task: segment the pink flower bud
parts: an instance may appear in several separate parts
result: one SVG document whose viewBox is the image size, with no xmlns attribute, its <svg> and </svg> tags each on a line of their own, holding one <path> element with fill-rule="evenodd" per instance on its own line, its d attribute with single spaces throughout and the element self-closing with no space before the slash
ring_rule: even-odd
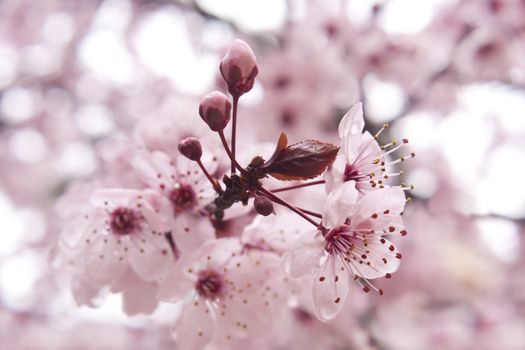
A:
<svg viewBox="0 0 525 350">
<path fill-rule="evenodd" d="M 202 98 L 199 108 L 199 113 L 202 119 L 207 123 L 211 130 L 218 132 L 223 130 L 226 126 L 230 119 L 231 103 L 225 95 L 218 91 L 213 91 Z"/>
<path fill-rule="evenodd" d="M 235 96 L 239 96 L 251 90 L 254 84 L 254 80 L 258 73 L 256 58 L 254 53 L 250 46 L 245 42 L 239 39 L 235 39 L 230 45 L 225 55 L 220 64 L 220 71 L 228 87 L 230 93 Z"/>
<path fill-rule="evenodd" d="M 260 196 L 260 197 L 255 198 L 254 202 L 254 206 L 256 210 L 256 212 L 260 214 L 260 215 L 267 216 L 273 213 L 274 213 L 273 204 L 267 197 Z"/>
<path fill-rule="evenodd" d="M 199 140 L 193 137 L 188 137 L 183 140 L 179 143 L 178 148 L 179 152 L 190 160 L 197 161 L 201 158 L 202 154 L 202 148 Z"/>
</svg>

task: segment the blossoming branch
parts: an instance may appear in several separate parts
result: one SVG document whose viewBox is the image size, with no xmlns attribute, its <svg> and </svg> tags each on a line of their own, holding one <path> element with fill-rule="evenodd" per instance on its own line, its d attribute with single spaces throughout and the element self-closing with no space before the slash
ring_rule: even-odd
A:
<svg viewBox="0 0 525 350">
<path fill-rule="evenodd" d="M 365 292 L 385 293 L 371 280 L 390 277 L 399 267 L 402 256 L 392 241 L 394 237 L 407 235 L 402 216 L 410 186 L 392 181 L 403 174 L 402 170 L 392 170 L 415 154 L 411 153 L 391 160 L 409 140 L 379 145 L 380 134 L 387 128 L 386 124 L 374 135 L 365 131 L 362 104 L 356 103 L 339 123 L 339 146 L 311 138 L 290 144 L 285 133 L 276 136 L 277 142 L 271 155 L 263 158 L 260 145 L 254 143 L 252 150 L 238 145 L 239 102 L 243 95 L 251 91 L 258 74 L 257 60 L 250 46 L 242 40 L 234 40 L 220 64 L 220 71 L 230 97 L 219 91 L 213 91 L 202 98 L 197 112 L 210 130 L 194 127 L 198 120 L 191 116 L 173 134 L 158 133 L 155 125 L 137 125 L 140 142 L 132 142 L 120 167 L 109 168 L 89 189 L 91 201 L 82 206 L 82 214 L 71 217 L 53 252 L 55 266 L 71 271 L 73 293 L 78 304 L 96 306 L 98 297 L 106 292 L 122 293 L 125 311 L 129 314 L 153 312 L 160 301 L 182 305 L 181 313 L 174 322 L 172 335 L 179 348 L 199 349 L 212 344 L 220 348 L 230 348 L 238 341 L 269 337 L 285 313 L 294 310 L 303 315 L 314 315 L 323 322 L 329 322 L 341 313 L 352 290 L 352 281 Z M 312 191 L 322 192 L 323 212 L 310 207 L 317 202 L 309 196 Z M 301 204 L 295 204 L 286 196 L 290 193 L 301 193 Z M 231 134 L 226 134 L 227 127 L 231 127 Z"/>
</svg>

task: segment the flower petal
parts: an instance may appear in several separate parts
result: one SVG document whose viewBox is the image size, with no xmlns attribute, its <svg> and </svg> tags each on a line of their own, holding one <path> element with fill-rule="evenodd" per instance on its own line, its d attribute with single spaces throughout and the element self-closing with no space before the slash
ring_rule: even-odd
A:
<svg viewBox="0 0 525 350">
<path fill-rule="evenodd" d="M 152 152 L 143 152 L 133 160 L 133 166 L 141 180 L 147 185 L 154 189 L 160 189 L 172 187 L 168 184 L 172 184 L 173 180 L 172 176 L 175 176 L 175 170 L 171 162 L 171 158 L 165 153 L 158 151 Z"/>
<path fill-rule="evenodd" d="M 362 133 L 364 126 L 363 111 L 361 101 L 352 106 L 342 119 L 338 129 L 341 140 L 341 148 L 347 159 L 355 159 L 357 153 L 359 148 L 362 143 Z"/>
<path fill-rule="evenodd" d="M 205 303 L 200 300 L 195 300 L 197 301 L 185 305 L 179 317 L 172 327 L 171 332 L 172 336 L 175 341 L 178 348 L 188 350 L 199 350 L 204 349 L 207 343 L 213 338 L 214 332 L 214 321 L 211 316 L 211 311 Z"/>
<path fill-rule="evenodd" d="M 141 194 L 141 192 L 137 190 L 127 189 L 113 188 L 108 189 L 103 189 L 95 190 L 91 197 L 91 202 L 93 206 L 101 208 L 105 208 L 114 209 L 120 207 L 129 207 L 131 202 L 137 199 Z"/>
<path fill-rule="evenodd" d="M 355 207 L 359 197 L 359 193 L 355 187 L 355 182 L 350 181 L 342 184 L 337 187 L 328 195 L 327 204 L 327 208 L 323 219 L 325 224 L 329 227 L 334 227 L 343 224 L 348 217 L 352 216 L 352 213 L 356 211 Z"/>
<path fill-rule="evenodd" d="M 184 212 L 178 214 L 174 221 L 174 229 L 172 232 L 173 238 L 177 247 L 181 252 L 183 254 L 194 251 L 205 242 L 215 238 L 215 230 L 207 217 L 204 217 L 190 213 Z"/>
<path fill-rule="evenodd" d="M 187 273 L 187 266 L 183 260 L 181 260 L 172 268 L 165 281 L 161 284 L 157 295 L 159 300 L 169 302 L 176 302 L 184 298 L 193 288 L 196 280 L 196 276 Z"/>
<path fill-rule="evenodd" d="M 170 268 L 175 261 L 171 248 L 164 236 L 157 236 L 150 234 L 139 233 L 131 235 L 127 254 L 127 258 L 131 267 L 142 279 L 150 281 L 156 280 L 160 280 L 166 277 Z"/>
<path fill-rule="evenodd" d="M 389 187 L 370 192 L 362 198 L 358 204 L 355 217 L 351 227 L 368 228 L 374 230 L 380 230 L 387 229 L 390 225 L 397 228 L 401 226 L 401 218 L 400 214 L 403 210 L 406 202 L 404 191 L 397 187 Z"/>
<path fill-rule="evenodd" d="M 349 287 L 348 272 L 343 266 L 341 262 L 337 257 L 330 255 L 322 265 L 315 276 L 313 287 L 313 299 L 315 308 L 315 312 L 317 316 L 321 321 L 326 322 L 336 317 L 341 310 L 348 294 Z"/>
<path fill-rule="evenodd" d="M 122 292 L 123 302 L 123 310 L 127 315 L 131 316 L 139 314 L 151 314 L 158 307 L 158 302 L 156 295 L 158 287 L 157 283 L 145 281 L 140 278 L 129 268 L 126 274 L 112 285 L 111 290 L 114 293 Z"/>
<path fill-rule="evenodd" d="M 331 192 L 334 188 L 340 185 L 344 180 L 344 173 L 346 165 L 346 157 L 342 154 L 338 154 L 335 160 L 330 167 L 324 174 L 325 184 L 325 188 L 327 193 Z"/>
<path fill-rule="evenodd" d="M 296 278 L 304 275 L 318 268 L 320 259 L 324 253 L 324 243 L 322 237 L 318 237 L 316 231 L 310 231 L 300 236 L 296 241 L 290 250 L 287 251 L 284 257 L 284 264 L 286 272 L 290 274 L 291 276 Z"/>
<path fill-rule="evenodd" d="M 92 286 L 99 287 L 107 285 L 119 277 L 124 273 L 127 266 L 125 259 L 121 259 L 120 251 L 120 247 L 112 235 L 98 235 L 92 239 L 86 249 L 84 259 L 86 279 Z"/>
<path fill-rule="evenodd" d="M 400 257 L 399 252 L 395 246 L 387 239 L 379 236 L 372 235 L 366 239 L 366 247 L 364 241 L 360 239 L 353 239 L 354 249 L 349 257 L 348 264 L 354 274 L 367 279 L 372 279 L 384 277 L 388 273 L 394 272 L 399 268 L 400 262 Z"/>
<path fill-rule="evenodd" d="M 283 308 L 285 299 L 275 281 L 279 271 L 279 257 L 273 253 L 257 251 L 250 251 L 230 259 L 227 268 L 227 278 L 229 282 L 227 288 L 219 306 L 217 337 L 226 339 L 230 336 L 239 337 L 267 335 L 272 329 L 272 317 L 275 310 Z"/>
</svg>

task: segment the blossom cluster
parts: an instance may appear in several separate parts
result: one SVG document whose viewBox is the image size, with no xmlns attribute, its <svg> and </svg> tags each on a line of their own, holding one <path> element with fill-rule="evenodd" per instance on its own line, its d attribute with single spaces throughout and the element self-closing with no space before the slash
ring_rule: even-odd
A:
<svg viewBox="0 0 525 350">
<path fill-rule="evenodd" d="M 106 171 L 82 188 L 72 188 L 71 199 L 63 198 L 66 225 L 59 237 L 51 258 L 56 266 L 71 271 L 74 299 L 81 305 L 95 306 L 97 298 L 105 291 L 122 294 L 127 314 L 152 313 L 160 302 L 178 303 L 183 307 L 172 328 L 173 339 L 182 349 L 201 349 L 209 343 L 224 348 L 238 341 L 270 338 L 281 326 L 284 312 L 313 313 L 320 321 L 329 322 L 340 314 L 357 285 L 365 292 L 373 290 L 383 296 L 383 289 L 376 287 L 370 280 L 389 277 L 398 269 L 402 256 L 390 238 L 408 234 L 401 220 L 406 200 L 404 191 L 410 188 L 391 181 L 403 171 L 393 172 L 397 164 L 415 155 L 408 154 L 394 160 L 390 156 L 406 144 L 407 140 L 379 146 L 378 139 L 386 124 L 374 136 L 365 130 L 361 103 L 355 104 L 341 120 L 339 126 L 340 146 L 311 139 L 288 145 L 287 135 L 282 133 L 272 155 L 266 159 L 260 153 L 266 147 L 256 144 L 236 149 L 237 113 L 240 98 L 251 90 L 258 73 L 257 60 L 250 46 L 238 38 L 230 46 L 220 64 L 220 71 L 232 100 L 220 91 L 214 91 L 203 97 L 198 112 L 202 121 L 193 115 L 166 121 L 170 126 L 153 124 L 137 124 L 132 141 L 108 146 L 115 154 L 107 161 Z M 316 187 L 322 212 L 304 208 L 310 204 L 308 192 Z M 280 192 L 301 191 L 304 205 L 291 204 Z M 227 140 L 224 130 L 231 125 L 231 138 Z M 194 126 L 203 121 L 209 128 Z M 242 160 L 252 158 L 246 165 Z"/>
<path fill-rule="evenodd" d="M 524 30 L 525 3 L 521 0 L 371 1 L 272 0 L 250 2 L 250 7 L 211 1 L 147 0 L 67 1 L 7 0 L 0 1 L 0 290 L 0 343 L 8 349 L 165 349 L 194 347 L 272 350 L 281 349 L 525 349 L 524 274 L 525 258 L 524 184 L 508 180 L 508 174 L 523 174 L 525 159 L 523 111 L 525 107 Z M 343 182 L 347 156 L 337 129 L 342 117 L 355 103 L 357 112 L 362 110 L 371 139 L 384 122 L 391 124 L 374 140 L 385 146 L 383 154 L 400 145 L 404 147 L 386 155 L 389 172 L 382 173 L 379 161 L 365 171 L 374 178 L 352 176 L 359 193 L 357 201 L 398 180 L 416 184 L 404 216 L 405 231 L 417 233 L 404 240 L 389 232 L 382 235 L 402 253 L 401 266 L 395 273 L 383 271 L 386 278 L 358 277 L 336 306 L 342 308 L 332 321 L 330 306 L 345 290 L 337 290 L 316 305 L 313 283 L 321 277 L 320 269 L 330 256 L 327 250 L 316 256 L 326 240 L 319 223 L 329 232 L 328 199 Z M 243 309 L 272 320 L 263 332 L 226 334 L 232 327 L 216 328 L 223 319 L 211 305 L 212 316 L 189 324 L 194 298 L 208 306 L 208 299 L 200 296 L 218 281 L 211 273 L 206 288 L 190 288 L 179 298 L 168 284 L 179 277 L 172 272 L 206 243 L 237 239 L 242 254 L 264 253 L 277 264 L 268 277 L 270 317 L 254 308 Z M 199 99 L 208 91 L 219 90 L 209 96 L 219 110 L 230 108 L 223 135 L 232 149 L 233 98 L 224 79 L 229 72 L 218 64 L 235 36 L 247 40 L 257 54 L 257 72 L 245 65 L 241 74 L 254 79 L 254 87 L 238 101 L 235 160 L 246 172 L 256 155 L 268 162 L 282 131 L 293 151 L 311 151 L 316 143 L 328 156 L 338 148 L 334 162 L 316 178 L 283 182 L 282 163 L 267 177 L 257 178 L 261 186 L 307 216 L 314 223 L 259 191 L 228 198 L 216 190 L 232 193 L 232 186 L 243 174 L 235 167 L 238 178 L 227 187 L 223 175 L 232 178 L 231 162 L 219 134 L 199 118 L 200 113 L 208 118 L 209 104 L 199 113 Z M 168 193 L 173 184 L 143 176 L 150 163 L 161 164 L 166 157 L 174 163 L 175 177 L 187 173 L 186 166 L 202 174 L 197 155 L 210 177 L 200 175 L 207 196 L 198 215 L 177 215 Z M 202 237 L 180 235 L 183 216 L 201 226 Z M 123 264 L 115 266 L 93 258 L 104 244 L 117 246 L 109 256 Z M 187 341 L 179 337 L 203 324 L 203 337 L 214 331 L 214 340 Z M 311 266 L 298 271 L 296 255 L 311 241 Z M 146 245 L 132 232 L 139 226 L 157 233 Z M 107 231 L 108 244 L 96 236 L 82 237 L 86 228 Z M 348 277 L 371 276 L 362 263 Z M 67 272 L 51 270 L 45 260 L 58 238 L 59 244 L 52 251 L 52 265 Z M 82 238 L 96 243 L 87 255 L 80 244 Z M 125 208 L 141 204 L 140 216 Z M 183 158 L 177 147 L 182 143 L 189 158 Z M 182 190 L 178 206 L 189 204 Z M 414 151 L 418 158 L 402 163 Z M 407 146 L 401 139 L 406 135 L 412 142 Z"/>
</svg>

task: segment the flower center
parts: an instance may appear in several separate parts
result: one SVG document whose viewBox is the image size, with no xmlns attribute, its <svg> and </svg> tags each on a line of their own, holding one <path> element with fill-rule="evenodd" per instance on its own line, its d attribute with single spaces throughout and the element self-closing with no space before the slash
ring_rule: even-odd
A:
<svg viewBox="0 0 525 350">
<path fill-rule="evenodd" d="M 359 171 L 357 168 L 350 164 L 347 164 L 345 168 L 344 175 L 343 174 L 344 179 L 344 183 L 345 182 L 353 180 L 358 180 L 362 177 L 359 175 Z"/>
<path fill-rule="evenodd" d="M 195 194 L 193 190 L 190 186 L 181 186 L 176 188 L 170 193 L 169 198 L 173 204 L 175 209 L 175 213 L 181 212 L 190 209 L 194 207 L 196 203 L 196 198 Z"/>
<path fill-rule="evenodd" d="M 121 207 L 116 209 L 111 213 L 110 218 L 110 226 L 113 233 L 120 235 L 124 235 L 132 233 L 139 225 L 139 217 L 135 211 L 128 208 Z"/>
<path fill-rule="evenodd" d="M 222 279 L 220 275 L 214 271 L 208 271 L 201 271 L 199 274 L 198 279 L 196 283 L 195 288 L 197 292 L 201 297 L 209 299 L 214 299 L 220 296 L 223 284 Z"/>
<path fill-rule="evenodd" d="M 335 253 L 337 254 L 343 252 L 350 242 L 348 234 L 351 231 L 348 225 L 344 224 L 336 227 L 328 231 L 328 232 L 325 236 L 326 244 L 325 249 L 329 254 Z"/>
</svg>

